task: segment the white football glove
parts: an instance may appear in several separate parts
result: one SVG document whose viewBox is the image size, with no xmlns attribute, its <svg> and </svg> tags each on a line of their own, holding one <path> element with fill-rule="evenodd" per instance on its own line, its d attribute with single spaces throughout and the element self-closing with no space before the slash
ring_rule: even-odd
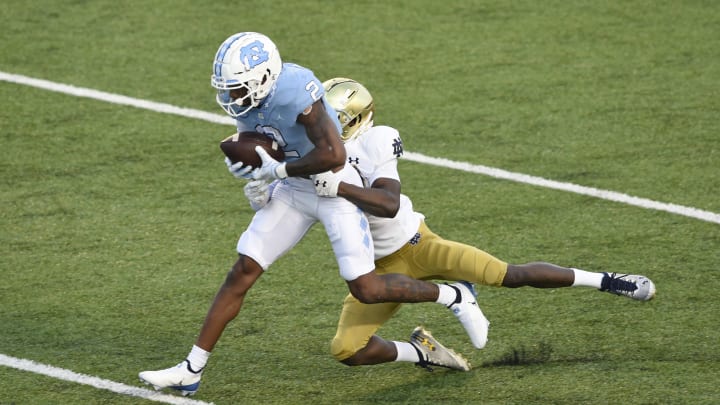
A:
<svg viewBox="0 0 720 405">
<path fill-rule="evenodd" d="M 254 180 L 248 182 L 244 187 L 244 194 L 248 199 L 250 203 L 251 208 L 255 211 L 257 211 L 264 207 L 268 202 L 270 198 L 269 186 L 267 182 L 263 180 Z"/>
<path fill-rule="evenodd" d="M 288 177 L 286 169 L 286 162 L 279 162 L 271 157 L 262 146 L 256 146 L 255 149 L 262 161 L 262 164 L 260 168 L 256 168 L 252 173 L 252 178 L 256 180 L 263 180 L 270 182 L 276 179 L 284 179 Z"/>
<path fill-rule="evenodd" d="M 229 172 L 235 177 L 239 179 L 252 179 L 251 173 L 252 169 L 252 166 L 243 167 L 243 162 L 237 162 L 233 164 L 229 158 L 225 157 L 225 163 L 228 168 Z"/>
<path fill-rule="evenodd" d="M 327 171 L 325 172 L 316 174 L 311 176 L 311 179 L 314 183 L 317 195 L 323 197 L 337 197 L 338 188 L 340 183 L 342 179 L 340 178 L 339 173 L 334 173 L 331 171 Z"/>
</svg>

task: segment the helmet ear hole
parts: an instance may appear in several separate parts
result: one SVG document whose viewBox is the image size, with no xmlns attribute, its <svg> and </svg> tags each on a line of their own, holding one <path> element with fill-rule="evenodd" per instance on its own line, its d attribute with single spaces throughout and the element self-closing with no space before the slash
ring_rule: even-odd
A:
<svg viewBox="0 0 720 405">
<path fill-rule="evenodd" d="M 271 75 L 271 70 L 270 72 L 269 68 L 263 76 L 261 81 L 261 85 L 264 85 L 269 79 Z"/>
<path fill-rule="evenodd" d="M 347 125 L 348 127 L 352 127 L 356 125 L 358 122 L 362 121 L 362 115 L 357 115 L 357 116 L 350 121 L 349 121 Z"/>
</svg>

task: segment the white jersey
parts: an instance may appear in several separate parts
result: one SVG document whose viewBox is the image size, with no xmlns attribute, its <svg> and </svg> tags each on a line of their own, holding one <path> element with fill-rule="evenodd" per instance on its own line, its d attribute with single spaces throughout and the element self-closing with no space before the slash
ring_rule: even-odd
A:
<svg viewBox="0 0 720 405">
<path fill-rule="evenodd" d="M 366 187 L 370 187 L 374 181 L 380 178 L 388 178 L 400 181 L 397 165 L 397 159 L 403 154 L 403 145 L 398 131 L 392 127 L 384 126 L 373 126 L 359 136 L 345 143 L 346 151 L 349 163 L 357 169 L 363 179 Z M 414 211 L 411 200 L 406 196 L 401 194 L 400 199 L 400 206 L 395 218 L 386 218 L 367 215 L 373 240 L 375 257 L 376 260 L 387 256 L 395 252 L 411 240 L 416 234 L 424 216 Z"/>
</svg>

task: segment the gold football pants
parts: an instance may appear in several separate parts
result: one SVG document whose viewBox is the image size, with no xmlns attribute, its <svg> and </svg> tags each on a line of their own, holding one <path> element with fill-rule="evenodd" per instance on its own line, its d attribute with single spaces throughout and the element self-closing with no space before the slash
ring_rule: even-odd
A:
<svg viewBox="0 0 720 405">
<path fill-rule="evenodd" d="M 397 251 L 375 262 L 377 274 L 394 273 L 404 274 L 416 279 L 463 280 L 482 285 L 501 286 L 507 270 L 506 263 L 479 249 L 468 245 L 443 239 L 428 228 L 422 221 L 418 232 L 410 241 Z M 332 355 L 339 361 L 346 359 L 366 346 L 371 336 L 388 320 L 397 312 L 401 304 L 393 302 L 373 304 L 363 304 L 349 293 L 345 298 L 336 334 L 331 345 Z"/>
</svg>

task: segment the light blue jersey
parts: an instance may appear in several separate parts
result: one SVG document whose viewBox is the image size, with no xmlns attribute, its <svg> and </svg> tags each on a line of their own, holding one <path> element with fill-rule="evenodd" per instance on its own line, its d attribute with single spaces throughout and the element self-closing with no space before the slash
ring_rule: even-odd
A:
<svg viewBox="0 0 720 405">
<path fill-rule="evenodd" d="M 321 83 L 309 69 L 292 63 L 284 63 L 276 84 L 273 89 L 260 106 L 237 118 L 237 128 L 239 132 L 246 131 L 255 131 L 265 133 L 273 136 L 285 153 L 285 161 L 291 161 L 296 160 L 304 156 L 314 148 L 313 143 L 308 138 L 305 127 L 297 121 L 297 117 L 316 101 L 322 98 L 327 111 L 340 133 L 341 127 L 334 110 L 324 98 L 325 91 Z"/>
</svg>

